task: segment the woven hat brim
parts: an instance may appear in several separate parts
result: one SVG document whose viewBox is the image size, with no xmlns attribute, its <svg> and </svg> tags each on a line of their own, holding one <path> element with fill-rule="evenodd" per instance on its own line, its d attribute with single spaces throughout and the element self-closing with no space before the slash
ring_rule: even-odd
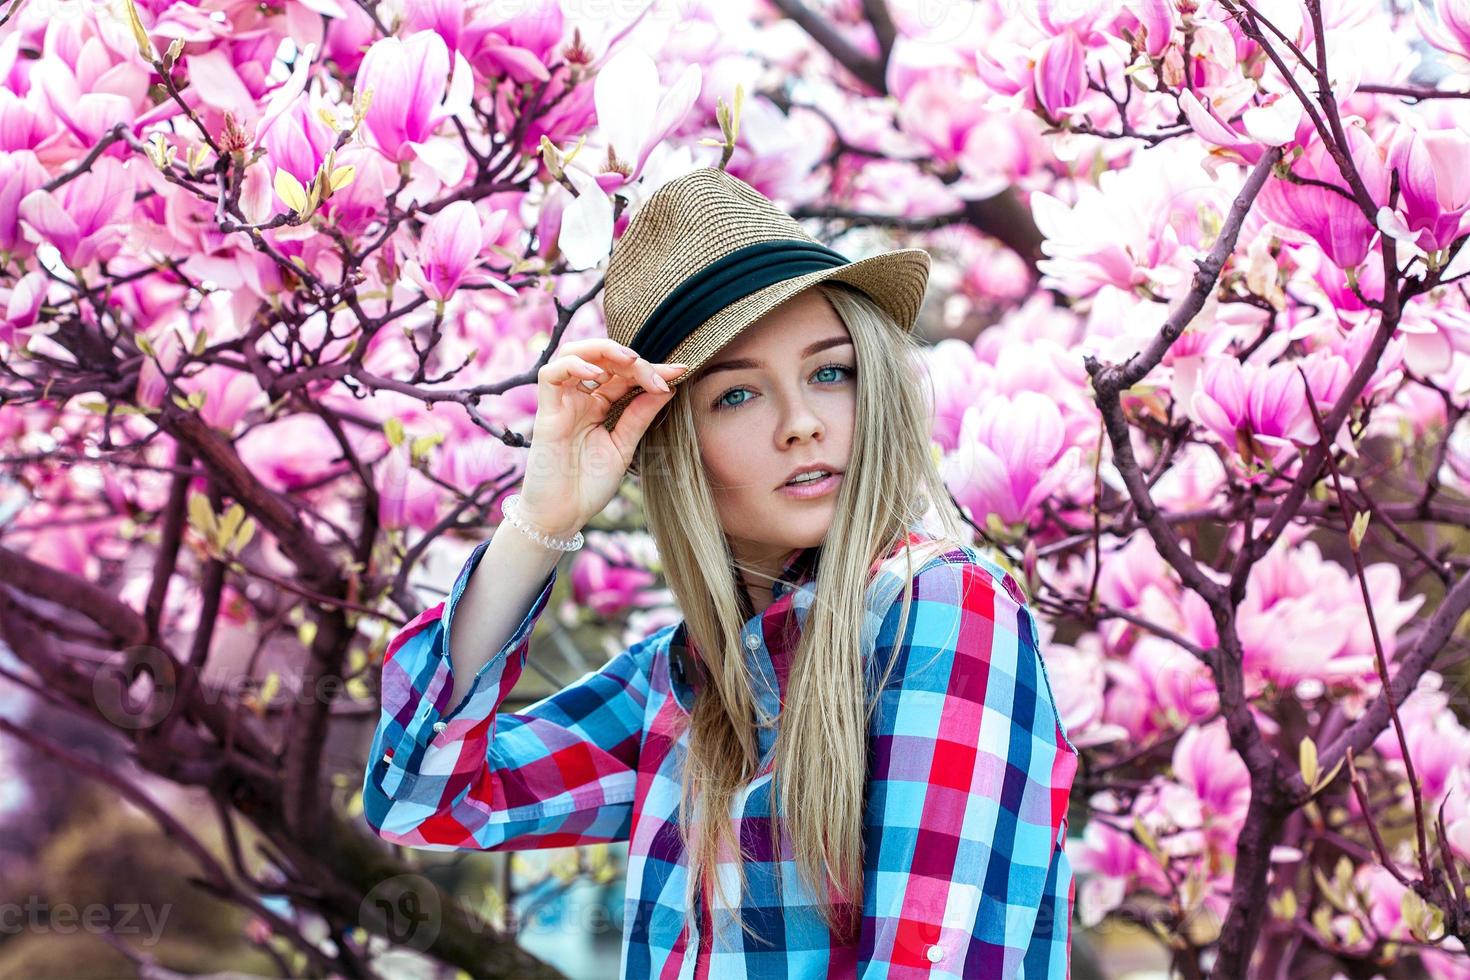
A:
<svg viewBox="0 0 1470 980">
<path fill-rule="evenodd" d="M 906 248 L 881 253 L 843 265 L 784 280 L 761 289 L 726 307 L 698 327 L 675 348 L 666 362 L 688 364 L 688 369 L 670 383 L 675 387 L 692 376 L 720 350 L 767 313 L 810 286 L 826 280 L 839 280 L 860 288 L 891 316 L 902 330 L 912 331 L 917 322 L 928 281 L 931 261 L 928 251 L 920 248 Z M 631 389 L 611 407 L 603 425 L 609 432 L 613 429 L 628 403 L 645 390 L 639 386 Z"/>
</svg>

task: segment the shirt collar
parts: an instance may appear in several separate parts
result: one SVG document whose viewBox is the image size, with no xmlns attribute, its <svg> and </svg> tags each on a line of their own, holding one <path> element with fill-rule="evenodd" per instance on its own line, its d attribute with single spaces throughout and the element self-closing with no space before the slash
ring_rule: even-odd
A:
<svg viewBox="0 0 1470 980">
<path fill-rule="evenodd" d="M 776 581 L 772 585 L 772 597 L 778 599 L 791 588 L 798 588 L 808 584 L 815 579 L 820 561 L 822 546 L 818 545 L 798 550 L 786 559 Z"/>
<path fill-rule="evenodd" d="M 772 596 L 776 601 L 762 613 L 762 617 L 786 617 L 793 611 L 791 599 L 796 590 L 809 588 L 819 569 L 822 547 L 817 545 L 795 551 L 784 560 L 781 572 L 772 586 Z M 676 698 L 687 711 L 691 708 L 694 694 L 693 675 L 698 657 L 689 647 L 686 620 L 680 619 L 670 639 L 670 672 Z M 905 545 L 916 545 L 932 536 L 919 524 L 911 526 L 887 553 L 873 563 L 870 574 L 876 573 L 883 561 L 899 553 Z"/>
</svg>

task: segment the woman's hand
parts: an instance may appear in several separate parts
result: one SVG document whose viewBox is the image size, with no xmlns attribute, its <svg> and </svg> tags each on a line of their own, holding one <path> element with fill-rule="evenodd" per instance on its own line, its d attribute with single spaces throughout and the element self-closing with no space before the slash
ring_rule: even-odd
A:
<svg viewBox="0 0 1470 980">
<path fill-rule="evenodd" d="M 672 388 L 664 382 L 682 375 L 686 365 L 648 362 L 634 351 L 607 338 L 588 338 L 563 344 L 558 355 L 538 371 L 537 407 L 520 504 L 520 516 L 550 534 L 569 535 L 579 530 L 612 499 L 633 459 L 634 449 L 661 407 L 672 397 Z M 640 384 L 645 390 L 627 403 L 612 432 L 602 427 L 612 405 L 627 392 Z"/>
</svg>

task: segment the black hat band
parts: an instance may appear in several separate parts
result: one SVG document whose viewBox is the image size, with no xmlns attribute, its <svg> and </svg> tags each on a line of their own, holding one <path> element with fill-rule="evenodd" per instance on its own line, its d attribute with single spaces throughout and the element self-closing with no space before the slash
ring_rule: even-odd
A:
<svg viewBox="0 0 1470 980">
<path fill-rule="evenodd" d="M 732 251 L 685 279 L 659 304 L 628 345 L 650 362 L 662 363 L 687 336 L 722 309 L 767 286 L 814 272 L 849 264 L 848 258 L 822 244 L 798 239 L 763 241 Z"/>
</svg>

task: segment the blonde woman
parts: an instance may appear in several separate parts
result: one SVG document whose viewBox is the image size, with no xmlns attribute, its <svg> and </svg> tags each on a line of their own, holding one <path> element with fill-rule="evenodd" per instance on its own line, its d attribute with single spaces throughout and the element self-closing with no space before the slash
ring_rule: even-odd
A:
<svg viewBox="0 0 1470 980">
<path fill-rule="evenodd" d="M 761 193 L 717 168 L 703 168 L 659 188 L 634 215 L 608 263 L 603 301 L 609 336 L 569 342 L 539 371 L 537 411 L 524 481 L 491 539 L 475 548 L 446 599 L 405 626 L 385 653 L 382 709 L 363 788 L 367 821 L 383 839 L 425 849 L 506 850 L 629 841 L 621 977 L 1067 977 L 1073 881 L 1065 850 L 1067 802 L 1077 762 L 1049 690 L 1033 615 L 1013 575 L 974 548 L 951 510 L 930 449 L 930 413 L 912 332 L 928 273 L 928 254 L 909 248 L 852 262 L 815 241 Z M 683 619 L 640 640 L 599 669 L 517 714 L 498 710 L 523 670 L 531 633 L 553 591 L 558 557 L 582 544 L 579 530 L 609 502 L 630 470 L 640 478 L 648 523 Z"/>
</svg>

